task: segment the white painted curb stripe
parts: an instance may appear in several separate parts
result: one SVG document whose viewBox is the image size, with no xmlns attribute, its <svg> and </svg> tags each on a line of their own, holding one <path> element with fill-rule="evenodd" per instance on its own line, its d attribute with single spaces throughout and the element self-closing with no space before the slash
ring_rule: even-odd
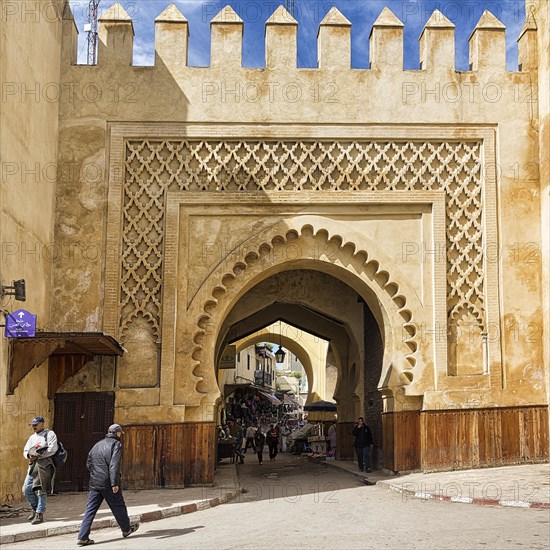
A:
<svg viewBox="0 0 550 550">
<path fill-rule="evenodd" d="M 451 496 L 450 500 L 451 502 L 466 503 L 471 503 L 473 502 L 473 498 L 466 497 L 452 496 Z"/>
<path fill-rule="evenodd" d="M 531 503 L 523 501 L 516 501 L 500 500 L 499 502 L 501 506 L 516 507 L 520 507 L 529 508 L 531 505 Z"/>
</svg>

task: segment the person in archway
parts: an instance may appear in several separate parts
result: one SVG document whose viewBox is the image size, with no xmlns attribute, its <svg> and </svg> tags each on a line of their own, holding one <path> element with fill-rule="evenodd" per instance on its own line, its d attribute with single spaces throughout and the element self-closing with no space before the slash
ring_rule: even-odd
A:
<svg viewBox="0 0 550 550">
<path fill-rule="evenodd" d="M 245 455 L 250 445 L 253 449 L 253 452 L 256 453 L 256 448 L 254 439 L 256 431 L 256 427 L 252 424 L 250 424 L 247 429 L 246 432 L 246 441 L 244 451 Z"/>
<path fill-rule="evenodd" d="M 359 470 L 362 471 L 371 472 L 370 453 L 373 446 L 373 437 L 370 428 L 365 423 L 363 417 L 359 417 L 357 422 L 352 432 L 355 439 L 354 441 L 354 445 L 358 461 Z"/>
<path fill-rule="evenodd" d="M 234 449 L 234 457 L 235 463 L 244 464 L 244 455 L 243 448 L 245 436 L 245 433 L 240 420 L 237 420 L 236 423 L 235 440 Z"/>
<path fill-rule="evenodd" d="M 261 426 L 258 427 L 254 435 L 255 450 L 258 456 L 258 461 L 261 466 L 263 462 L 263 451 L 266 440 L 266 436 L 261 430 Z"/>
<path fill-rule="evenodd" d="M 275 428 L 274 424 L 271 424 L 269 429 L 266 435 L 266 440 L 268 447 L 270 460 L 275 460 L 278 452 L 279 436 L 279 431 Z"/>
<path fill-rule="evenodd" d="M 337 439 L 336 422 L 333 422 L 330 426 L 327 433 L 327 439 L 329 446 L 329 450 L 332 454 L 332 456 L 336 457 L 336 443 Z"/>
</svg>

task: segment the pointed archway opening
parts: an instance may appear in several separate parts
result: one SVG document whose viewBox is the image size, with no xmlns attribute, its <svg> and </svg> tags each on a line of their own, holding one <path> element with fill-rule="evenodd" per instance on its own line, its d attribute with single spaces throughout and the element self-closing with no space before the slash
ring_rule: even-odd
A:
<svg viewBox="0 0 550 550">
<path fill-rule="evenodd" d="M 233 348 L 236 358 L 234 362 L 235 371 L 228 376 L 223 371 L 218 360 L 218 384 L 222 395 L 227 396 L 227 391 L 223 386 L 236 379 L 253 384 L 255 375 L 253 360 L 249 358 L 252 346 L 267 348 L 269 357 L 275 364 L 274 372 L 287 369 L 291 371 L 293 366 L 301 370 L 305 381 L 304 387 L 308 390 L 302 395 L 304 404 L 317 400 L 327 398 L 326 394 L 318 394 L 317 389 L 324 385 L 324 373 L 319 371 L 325 364 L 328 346 L 327 341 L 306 332 L 279 319 L 274 323 L 242 336 L 236 340 L 228 342 Z M 284 362 L 277 361 L 276 353 L 281 346 L 285 352 Z M 275 377 L 271 376 L 266 389 L 277 390 Z M 264 367 L 260 359 L 255 366 Z M 239 333 L 241 327 L 232 333 Z M 272 374 L 270 367 L 266 373 Z M 247 319 L 247 325 L 251 320 Z"/>
<path fill-rule="evenodd" d="M 341 458 L 352 458 L 354 453 L 352 431 L 357 416 L 364 416 L 371 427 L 375 441 L 374 463 L 382 467 L 382 423 L 383 401 L 379 388 L 381 383 L 384 357 L 384 337 L 377 321 L 381 316 L 381 311 L 373 312 L 361 294 L 341 279 L 318 269 L 286 269 L 270 275 L 245 292 L 236 302 L 226 317 L 219 332 L 216 348 L 217 354 L 216 365 L 227 345 L 245 339 L 252 334 L 256 334 L 255 340 L 277 341 L 277 334 L 261 330 L 281 322 L 311 336 L 315 340 L 326 342 L 320 362 L 313 369 L 310 350 L 296 336 L 280 335 L 283 346 L 296 351 L 305 359 L 309 369 L 308 376 L 311 382 L 310 402 L 328 398 L 337 402 L 338 433 L 337 456 Z M 328 394 L 327 369 L 335 370 L 336 380 L 332 384 L 331 395 Z"/>
</svg>

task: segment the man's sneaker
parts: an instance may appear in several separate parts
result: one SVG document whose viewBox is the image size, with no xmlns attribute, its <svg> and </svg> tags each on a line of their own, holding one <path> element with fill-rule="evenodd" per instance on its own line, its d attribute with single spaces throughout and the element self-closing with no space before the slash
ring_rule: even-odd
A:
<svg viewBox="0 0 550 550">
<path fill-rule="evenodd" d="M 34 517 L 30 524 L 34 525 L 39 524 L 43 522 L 43 513 L 36 512 Z"/>
<path fill-rule="evenodd" d="M 94 540 L 87 538 L 89 539 L 81 539 L 77 540 L 77 545 L 80 546 L 85 546 L 94 544 Z"/>
<path fill-rule="evenodd" d="M 36 514 L 36 510 L 33 509 L 30 514 L 27 518 L 28 521 L 32 521 L 34 518 Z"/>
<path fill-rule="evenodd" d="M 131 525 L 129 530 L 127 531 L 123 531 L 122 535 L 126 538 L 127 537 L 139 529 L 139 524 L 133 524 L 135 525 Z"/>
</svg>

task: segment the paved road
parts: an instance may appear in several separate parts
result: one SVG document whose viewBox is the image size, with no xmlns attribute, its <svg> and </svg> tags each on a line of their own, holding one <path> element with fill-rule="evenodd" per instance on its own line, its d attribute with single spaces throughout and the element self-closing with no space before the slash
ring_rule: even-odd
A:
<svg viewBox="0 0 550 550">
<path fill-rule="evenodd" d="M 122 539 L 118 530 L 106 529 L 91 534 L 101 549 L 145 548 L 150 549 L 268 549 L 272 548 L 339 549 L 456 549 L 465 550 L 477 548 L 502 550 L 507 548 L 548 549 L 550 545 L 550 510 L 504 508 L 422 500 L 408 498 L 378 486 L 365 486 L 362 482 L 346 473 L 316 465 L 288 455 L 280 455 L 271 463 L 268 458 L 261 467 L 249 453 L 245 465 L 239 467 L 240 485 L 248 491 L 236 501 L 196 513 L 143 524 L 138 532 L 127 539 Z M 76 535 L 58 537 L 2 546 L 3 549 L 14 548 L 51 549 L 76 548 Z"/>
</svg>

